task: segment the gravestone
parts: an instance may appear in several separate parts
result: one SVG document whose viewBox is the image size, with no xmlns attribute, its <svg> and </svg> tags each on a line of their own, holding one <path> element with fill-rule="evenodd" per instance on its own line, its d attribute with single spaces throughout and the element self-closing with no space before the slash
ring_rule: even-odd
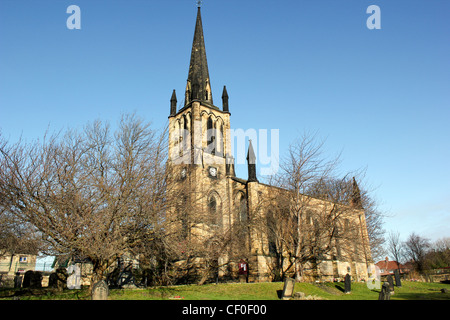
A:
<svg viewBox="0 0 450 320">
<path fill-rule="evenodd" d="M 25 288 L 29 288 L 31 285 L 32 278 L 34 273 L 32 270 L 27 270 L 29 271 L 26 271 L 23 278 L 22 287 Z"/>
<path fill-rule="evenodd" d="M 389 285 L 390 293 L 390 294 L 394 294 L 394 283 L 393 279 L 391 275 L 388 275 L 387 277 L 387 281 Z"/>
<path fill-rule="evenodd" d="M 56 272 L 54 272 L 50 274 L 48 282 L 48 288 L 57 288 L 58 286 L 58 276 Z"/>
<path fill-rule="evenodd" d="M 41 272 L 37 271 L 28 270 L 24 275 L 22 285 L 23 288 L 27 288 L 36 289 L 42 288 L 42 281 L 43 277 Z"/>
<path fill-rule="evenodd" d="M 295 292 L 294 295 L 294 300 L 304 300 L 306 297 L 305 293 L 301 292 Z"/>
<path fill-rule="evenodd" d="M 43 277 L 42 272 L 36 271 L 34 271 L 32 275 L 30 284 L 30 288 L 34 289 L 38 289 L 42 288 L 42 281 Z"/>
<path fill-rule="evenodd" d="M 54 272 L 50 274 L 48 282 L 48 287 L 58 289 L 58 291 L 62 291 L 66 288 L 67 278 L 68 277 L 67 272 L 65 268 L 60 267 Z"/>
<path fill-rule="evenodd" d="M 81 289 L 81 270 L 79 266 L 77 265 L 70 265 L 67 271 L 70 275 L 67 279 L 67 288 L 70 289 Z"/>
<path fill-rule="evenodd" d="M 351 293 L 351 276 L 347 273 L 345 277 L 344 286 L 345 286 L 344 293 L 348 294 Z"/>
<path fill-rule="evenodd" d="M 395 283 L 397 287 L 400 287 L 398 288 L 402 287 L 401 282 L 399 271 L 397 268 L 396 270 L 394 270 Z"/>
<path fill-rule="evenodd" d="M 291 278 L 286 278 L 283 290 L 281 294 L 281 299 L 283 300 L 287 300 L 291 299 L 293 294 L 295 282 L 295 280 Z"/>
<path fill-rule="evenodd" d="M 109 289 L 107 284 L 106 281 L 102 280 L 94 284 L 92 291 L 92 300 L 107 300 L 108 298 L 109 293 Z"/>
<path fill-rule="evenodd" d="M 22 278 L 23 278 L 21 274 L 18 272 L 17 272 L 14 278 L 14 288 L 21 288 L 22 284 Z"/>
<path fill-rule="evenodd" d="M 385 282 L 384 282 L 381 289 L 378 300 L 390 300 L 391 290 L 390 292 L 390 287 L 389 283 Z"/>
</svg>

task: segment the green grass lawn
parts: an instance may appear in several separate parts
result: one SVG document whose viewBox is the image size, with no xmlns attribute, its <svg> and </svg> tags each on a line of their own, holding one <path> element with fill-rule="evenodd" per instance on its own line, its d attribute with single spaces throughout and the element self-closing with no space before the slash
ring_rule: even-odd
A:
<svg viewBox="0 0 450 320">
<path fill-rule="evenodd" d="M 253 283 L 243 284 L 237 283 L 207 284 L 202 286 L 188 285 L 139 289 L 111 289 L 109 300 L 194 300 L 278 300 L 277 291 L 283 289 L 283 282 L 272 282 L 270 283 Z M 294 292 L 302 291 L 308 296 L 313 296 L 318 299 L 331 300 L 378 300 L 379 290 L 371 290 L 363 283 L 352 283 L 352 293 L 344 294 L 344 283 L 325 283 L 321 284 L 303 283 L 296 283 Z M 395 293 L 390 300 L 450 300 L 450 293 L 441 293 L 439 289 L 446 288 L 450 291 L 450 284 L 412 282 L 404 281 L 401 288 L 395 287 Z M 32 300 L 36 299 L 49 300 L 85 300 L 90 299 L 87 288 L 80 290 L 66 290 L 59 292 L 49 289 L 32 290 L 16 289 L 0 289 L 0 298 L 9 300 L 18 297 L 22 300 Z"/>
</svg>

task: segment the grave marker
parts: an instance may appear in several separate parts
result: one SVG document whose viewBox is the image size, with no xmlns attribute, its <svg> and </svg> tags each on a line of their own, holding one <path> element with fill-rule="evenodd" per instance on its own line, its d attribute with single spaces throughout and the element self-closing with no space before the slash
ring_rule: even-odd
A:
<svg viewBox="0 0 450 320">
<path fill-rule="evenodd" d="M 348 294 L 351 293 L 351 276 L 347 273 L 345 277 L 345 281 L 344 282 L 345 288 L 344 293 Z"/>
<path fill-rule="evenodd" d="M 385 282 L 384 282 L 381 289 L 378 300 L 390 300 L 390 288 L 389 283 Z"/>
<path fill-rule="evenodd" d="M 401 282 L 399 271 L 397 268 L 396 270 L 394 270 L 395 283 L 397 287 L 402 287 Z"/>
<path fill-rule="evenodd" d="M 388 275 L 387 277 L 387 281 L 389 285 L 390 293 L 390 294 L 394 294 L 394 283 L 393 279 L 391 275 Z"/>
<path fill-rule="evenodd" d="M 109 289 L 107 284 L 106 281 L 102 280 L 94 284 L 92 291 L 92 300 L 107 300 L 108 298 L 109 293 Z"/>
<path fill-rule="evenodd" d="M 281 295 L 281 299 L 283 300 L 287 300 L 291 299 L 293 294 L 295 282 L 295 280 L 291 278 L 286 278 L 284 285 L 284 287 Z"/>
</svg>

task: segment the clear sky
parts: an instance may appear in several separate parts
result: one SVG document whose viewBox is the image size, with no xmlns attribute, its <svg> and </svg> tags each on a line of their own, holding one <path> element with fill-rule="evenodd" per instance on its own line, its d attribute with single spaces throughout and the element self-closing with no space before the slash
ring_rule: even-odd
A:
<svg viewBox="0 0 450 320">
<path fill-rule="evenodd" d="M 387 214 L 385 229 L 399 231 L 403 240 L 413 231 L 432 240 L 450 236 L 450 26 L 449 22 L 450 2 L 446 0 L 325 0 L 307 1 L 293 0 L 265 1 L 204 0 L 202 15 L 209 69 L 215 104 L 221 107 L 222 87 L 226 84 L 230 100 L 231 124 L 233 128 L 279 129 L 281 156 L 285 152 L 289 143 L 306 131 L 316 132 L 320 138 L 326 139 L 325 150 L 331 155 L 342 152 L 342 172 L 366 168 L 366 181 L 373 189 L 373 195 Z M 134 112 L 161 128 L 167 124 L 172 90 L 177 89 L 179 104 L 185 88 L 197 9 L 194 0 L 114 0 L 42 0 L 38 1 L 0 0 L 0 128 L 4 136 L 15 142 L 21 134 L 27 142 L 42 137 L 47 128 L 56 131 L 67 128 L 80 128 L 88 122 L 99 119 L 116 123 L 122 113 Z M 67 29 L 68 5 L 78 5 L 81 10 L 81 30 Z M 366 23 L 371 14 L 365 13 L 369 5 L 378 5 L 381 11 L 381 29 L 368 30 Z M 237 168 L 238 177 L 247 178 L 245 165 Z"/>
</svg>

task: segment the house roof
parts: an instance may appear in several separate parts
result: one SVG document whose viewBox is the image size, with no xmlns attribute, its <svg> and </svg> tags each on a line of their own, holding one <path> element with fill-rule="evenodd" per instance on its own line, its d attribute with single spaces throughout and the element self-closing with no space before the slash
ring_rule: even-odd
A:
<svg viewBox="0 0 450 320">
<path fill-rule="evenodd" d="M 400 263 L 399 265 L 397 262 L 398 261 L 382 260 L 376 263 L 376 264 L 380 269 L 389 270 L 402 269 L 406 269 L 407 267 L 407 266 Z"/>
</svg>

